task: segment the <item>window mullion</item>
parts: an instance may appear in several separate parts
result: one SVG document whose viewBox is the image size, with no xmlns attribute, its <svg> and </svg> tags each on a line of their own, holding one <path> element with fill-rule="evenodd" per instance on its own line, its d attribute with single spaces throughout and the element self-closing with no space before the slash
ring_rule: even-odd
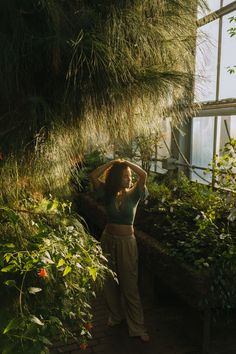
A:
<svg viewBox="0 0 236 354">
<path fill-rule="evenodd" d="M 222 17 L 220 17 L 219 20 L 219 25 L 218 40 L 218 44 L 217 63 L 217 69 L 216 88 L 216 101 L 220 100 L 219 99 L 220 81 L 221 57 L 222 39 Z M 214 118 L 214 127 L 213 144 L 213 148 L 212 161 L 214 162 L 215 157 L 216 153 L 217 146 L 217 142 L 218 122 L 218 118 L 216 115 Z M 212 175 L 212 187 L 216 186 L 215 185 L 215 175 L 214 170 L 213 168 Z M 223 0 L 221 0 L 221 8 L 223 4 Z"/>
</svg>

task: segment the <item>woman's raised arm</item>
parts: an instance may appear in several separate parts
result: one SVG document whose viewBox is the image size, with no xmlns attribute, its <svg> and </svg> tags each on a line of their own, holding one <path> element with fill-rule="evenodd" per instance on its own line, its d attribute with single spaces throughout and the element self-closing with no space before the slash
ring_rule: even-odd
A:
<svg viewBox="0 0 236 354">
<path fill-rule="evenodd" d="M 129 161 L 125 160 L 124 161 L 133 172 L 137 174 L 139 178 L 138 182 L 140 185 L 144 185 L 146 184 L 147 176 L 147 172 L 144 170 L 139 166 Z"/>
<path fill-rule="evenodd" d="M 100 176 L 109 168 L 113 165 L 114 161 L 113 159 L 112 161 L 108 161 L 108 162 L 100 166 L 95 169 L 89 174 L 89 178 L 90 178 L 94 188 L 97 189 L 98 189 L 101 183 L 101 181 L 99 179 Z"/>
</svg>

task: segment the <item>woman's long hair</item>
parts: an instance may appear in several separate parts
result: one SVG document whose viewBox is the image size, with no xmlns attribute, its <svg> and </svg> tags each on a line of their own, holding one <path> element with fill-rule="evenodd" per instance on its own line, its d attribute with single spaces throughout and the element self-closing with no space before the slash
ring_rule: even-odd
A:
<svg viewBox="0 0 236 354">
<path fill-rule="evenodd" d="M 122 181 L 123 171 L 128 168 L 128 165 L 124 162 L 120 161 L 116 161 L 112 166 L 107 172 L 105 180 L 105 200 L 106 202 L 110 202 L 116 196 L 117 192 L 121 189 L 122 185 Z"/>
</svg>

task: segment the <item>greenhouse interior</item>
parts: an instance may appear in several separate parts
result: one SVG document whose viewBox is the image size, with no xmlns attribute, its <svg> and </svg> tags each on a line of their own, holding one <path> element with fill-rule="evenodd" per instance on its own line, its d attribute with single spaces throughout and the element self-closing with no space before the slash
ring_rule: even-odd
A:
<svg viewBox="0 0 236 354">
<path fill-rule="evenodd" d="M 9 0 L 0 2 L 0 184 L 0 300 L 0 353 L 5 354 L 216 354 L 236 354 L 236 41 L 236 1 L 220 0 Z"/>
</svg>

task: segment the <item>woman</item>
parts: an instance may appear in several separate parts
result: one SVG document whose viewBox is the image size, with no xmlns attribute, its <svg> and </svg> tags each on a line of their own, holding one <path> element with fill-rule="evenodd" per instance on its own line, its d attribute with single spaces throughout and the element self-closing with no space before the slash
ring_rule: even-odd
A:
<svg viewBox="0 0 236 354">
<path fill-rule="evenodd" d="M 144 326 L 144 321 L 143 312 L 138 289 L 138 258 L 137 247 L 133 224 L 138 203 L 144 196 L 147 191 L 146 184 L 147 173 L 140 167 L 135 164 L 125 160 L 113 160 L 95 169 L 90 175 L 91 180 L 95 189 L 104 202 L 107 213 L 108 220 L 101 238 L 101 245 L 104 253 L 108 259 L 110 268 L 117 274 L 118 282 L 110 278 L 105 282 L 104 289 L 109 312 L 108 325 L 113 326 L 120 323 L 123 318 L 123 307 L 128 327 L 130 336 L 137 336 L 144 341 L 148 341 L 149 337 Z M 132 171 L 137 175 L 137 182 L 132 186 Z M 99 179 L 105 172 L 105 183 Z"/>
</svg>

